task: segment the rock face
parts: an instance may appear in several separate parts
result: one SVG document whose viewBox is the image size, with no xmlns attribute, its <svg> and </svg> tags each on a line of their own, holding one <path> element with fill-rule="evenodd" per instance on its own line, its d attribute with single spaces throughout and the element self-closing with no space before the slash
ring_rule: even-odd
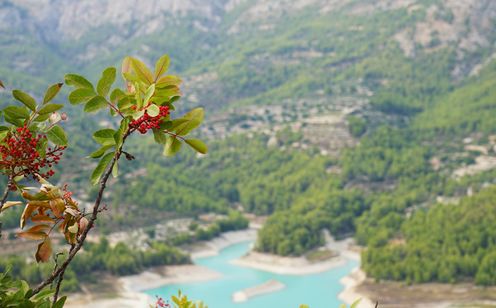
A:
<svg viewBox="0 0 496 308">
<path fill-rule="evenodd" d="M 128 30 L 130 35 L 161 30 L 163 18 L 179 17 L 190 13 L 211 20 L 217 19 L 224 9 L 224 0 L 218 0 L 205 1 L 199 0 L 123 0 L 116 1 L 104 0 L 73 1 L 69 0 L 13 0 L 0 6 L 2 24 L 9 24 L 13 26 L 19 26 L 19 22 L 28 20 L 41 27 L 37 30 L 47 33 L 57 33 L 51 39 L 78 39 L 92 29 L 98 28 L 104 25 L 111 25 L 116 27 L 120 30 Z M 16 21 L 15 24 L 4 22 L 6 21 Z M 140 26 L 132 28 L 132 24 Z"/>
</svg>

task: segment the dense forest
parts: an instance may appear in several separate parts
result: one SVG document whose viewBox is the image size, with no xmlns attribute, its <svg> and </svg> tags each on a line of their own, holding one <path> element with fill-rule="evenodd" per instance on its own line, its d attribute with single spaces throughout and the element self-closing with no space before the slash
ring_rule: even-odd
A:
<svg viewBox="0 0 496 308">
<path fill-rule="evenodd" d="M 392 238 L 382 245 L 370 245 L 363 255 L 363 267 L 371 276 L 379 279 L 402 280 L 412 283 L 435 281 L 452 283 L 469 279 L 474 279 L 477 284 L 486 285 L 492 285 L 496 284 L 494 262 L 496 242 L 496 233 L 492 226 L 496 217 L 496 210 L 494 203 L 496 192 L 495 188 L 488 188 L 473 196 L 462 199 L 459 204 L 436 205 L 428 209 L 421 209 L 415 212 L 401 227 L 401 237 Z"/>
<path fill-rule="evenodd" d="M 228 215 L 227 219 L 203 228 L 193 226 L 188 233 L 179 235 L 165 243 L 153 243 L 150 252 L 137 252 L 121 245 L 111 248 L 104 243 L 89 247 L 87 254 L 97 256 L 98 263 L 90 263 L 83 254 L 66 278 L 74 286 L 75 277 L 85 277 L 77 268 L 115 274 L 135 273 L 146 266 L 186 262 L 187 258 L 171 247 L 211 238 L 223 232 L 248 227 L 240 212 L 269 216 L 258 237 L 255 249 L 280 255 L 299 256 L 323 244 L 322 230 L 327 230 L 336 238 L 352 236 L 364 247 L 363 262 L 368 275 L 380 279 L 404 280 L 411 283 L 432 281 L 451 282 L 471 280 L 484 285 L 496 285 L 494 238 L 491 228 L 493 188 L 482 188 L 495 184 L 496 171 L 488 169 L 461 177 L 454 177 L 455 170 L 475 165 L 478 158 L 496 156 L 491 136 L 496 133 L 496 82 L 494 2 L 482 0 L 458 10 L 446 1 L 420 0 L 413 5 L 404 5 L 398 1 L 379 2 L 356 0 L 344 0 L 333 9 L 328 9 L 325 1 L 316 1 L 302 9 L 284 1 L 285 12 L 263 11 L 252 16 L 243 12 L 259 8 L 260 1 L 251 0 L 227 9 L 209 10 L 210 0 L 202 3 L 213 16 L 205 16 L 198 12 L 186 12 L 180 17 L 160 16 L 164 29 L 173 29 L 166 38 L 144 20 L 142 28 L 110 19 L 106 25 L 89 25 L 77 18 L 65 29 L 43 28 L 43 13 L 26 9 L 19 0 L 0 4 L 0 16 L 13 16 L 0 31 L 0 77 L 9 88 L 22 86 L 39 96 L 48 82 L 56 82 L 70 66 L 96 79 L 101 68 L 115 63 L 125 54 L 133 52 L 146 61 L 166 51 L 174 61 L 171 70 L 185 77 L 185 99 L 178 108 L 205 105 L 207 124 L 225 120 L 225 132 L 214 135 L 208 142 L 210 152 L 205 157 L 186 151 L 171 159 L 162 159 L 160 151 L 152 148 L 153 135 L 129 145 L 129 151 L 136 159 L 121 167 L 122 173 L 131 172 L 130 176 L 116 179 L 108 198 L 109 214 L 98 223 L 102 233 L 159 223 L 171 217 L 194 217 L 211 212 Z M 317 143 L 304 148 L 292 146 L 303 141 L 302 131 L 294 130 L 292 120 L 276 123 L 271 117 L 263 128 L 248 128 L 242 132 L 229 130 L 239 119 L 248 118 L 265 107 L 278 106 L 293 119 L 303 115 L 310 107 L 296 108 L 303 100 L 332 106 L 343 97 L 368 102 L 344 118 L 356 146 L 342 149 L 337 156 L 323 154 Z M 97 148 L 92 139 L 79 132 L 116 124 L 82 118 L 75 108 L 68 106 L 69 120 L 64 128 L 75 137 L 60 168 L 67 177 L 54 176 L 53 181 L 71 184 L 90 200 L 97 193 L 86 186 L 89 173 L 76 171 L 74 160 L 85 166 L 92 166 L 85 157 Z M 13 273 L 35 283 L 40 273 L 20 257 L 11 257 L 1 264 L 17 264 Z M 1 214 L 5 228 L 15 228 L 21 212 L 13 210 Z M 430 29 L 424 41 L 416 31 L 420 28 Z M 483 147 L 487 153 L 464 149 L 468 145 Z M 449 36 L 434 29 L 438 24 L 451 31 Z M 156 262 L 156 257 L 168 253 L 174 258 Z M 6 93 L 0 90 L 0 106 L 8 101 Z M 276 126 L 285 126 L 275 134 L 279 142 L 271 144 Z M 63 14 L 68 1 L 64 5 L 53 14 Z M 439 204 L 446 199 L 455 200 L 454 204 Z M 470 191 L 473 195 L 455 204 Z M 253 108 L 243 114 L 241 107 Z M 123 270 L 111 267 L 114 262 Z"/>
</svg>

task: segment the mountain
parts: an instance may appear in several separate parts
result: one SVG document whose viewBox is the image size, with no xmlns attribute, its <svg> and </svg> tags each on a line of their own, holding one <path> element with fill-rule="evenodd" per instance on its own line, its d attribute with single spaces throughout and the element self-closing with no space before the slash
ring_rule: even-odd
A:
<svg viewBox="0 0 496 308">
<path fill-rule="evenodd" d="M 415 255 L 426 237 L 449 242 L 451 235 L 438 228 L 427 234 L 418 230 L 432 227 L 431 216 L 439 223 L 456 223 L 477 200 L 483 200 L 482 210 L 487 211 L 494 192 L 484 192 L 483 187 L 494 185 L 496 162 L 495 146 L 496 2 L 491 0 L 212 0 L 121 1 L 7 0 L 0 4 L 0 77 L 8 87 L 22 87 L 38 95 L 51 83 L 61 80 L 66 72 L 78 72 L 96 80 L 104 67 L 118 64 L 123 55 L 135 55 L 149 64 L 165 51 L 172 56 L 172 72 L 184 77 L 185 106 L 206 106 L 207 122 L 201 134 L 209 138 L 213 151 L 201 160 L 189 153 L 165 162 L 146 142 L 133 144 L 134 154 L 146 158 L 147 165 L 134 162 L 140 171 L 136 178 L 119 179 L 115 184 L 116 202 L 130 212 L 137 207 L 146 208 L 152 219 L 159 219 L 158 211 L 177 211 L 188 216 L 210 211 L 225 213 L 234 208 L 257 214 L 271 215 L 260 232 L 256 249 L 283 255 L 300 255 L 322 244 L 321 229 L 328 229 L 337 238 L 352 235 L 366 248 L 366 269 L 372 277 L 413 282 L 469 280 L 484 284 L 494 284 L 494 277 L 481 274 L 490 264 L 496 243 L 490 232 L 473 231 L 485 239 L 484 249 L 470 257 L 470 269 L 461 274 L 452 268 L 463 264 L 464 242 L 446 246 L 463 252 L 447 261 L 442 258 L 435 262 L 449 268 L 441 273 L 420 275 L 422 263 L 436 267 L 426 260 L 440 245 L 429 246 L 425 255 Z M 73 110 L 69 130 L 78 131 L 100 124 L 84 120 Z M 474 199 L 463 199 L 454 216 L 443 217 L 446 211 L 441 207 L 474 194 Z M 76 145 L 85 154 L 93 149 L 92 142 L 79 136 Z M 473 247 L 473 242 L 463 228 L 452 228 Z M 170 190 L 184 192 L 187 198 L 159 194 Z M 84 183 L 85 174 L 77 174 L 68 181 Z M 113 224 L 127 226 L 126 215 L 122 214 Z M 399 262 L 402 253 L 407 253 L 415 262 Z M 72 153 L 79 159 L 82 153 Z"/>
</svg>

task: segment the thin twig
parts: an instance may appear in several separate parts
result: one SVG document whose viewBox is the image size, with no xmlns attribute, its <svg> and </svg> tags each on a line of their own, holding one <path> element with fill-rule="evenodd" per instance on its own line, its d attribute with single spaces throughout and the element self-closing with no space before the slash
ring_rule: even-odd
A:
<svg viewBox="0 0 496 308">
<path fill-rule="evenodd" d="M 33 291 L 32 296 L 36 295 L 44 288 L 54 282 L 56 278 L 64 274 L 67 268 L 73 259 L 82 247 L 84 243 L 88 233 L 93 227 L 97 218 L 99 212 L 99 208 L 103 197 L 103 193 L 106 187 L 107 182 L 112 172 L 113 167 L 120 157 L 122 153 L 122 148 L 126 139 L 129 135 L 129 130 L 123 137 L 122 145 L 117 150 L 113 159 L 111 163 L 102 177 L 100 181 L 100 186 L 97 197 L 94 204 L 92 214 L 89 220 L 88 224 L 86 228 L 82 233 L 77 242 L 71 249 L 66 260 L 47 278 L 36 287 Z"/>
<path fill-rule="evenodd" d="M 60 291 L 61 284 L 63 280 L 65 272 L 66 271 L 62 271 L 60 274 L 56 285 L 56 289 L 53 298 L 53 304 L 55 304 L 57 302 L 59 293 Z"/>
<path fill-rule="evenodd" d="M 65 271 L 64 271 L 59 275 L 59 279 L 57 281 L 56 288 L 53 299 L 53 304 L 55 304 L 57 302 L 59 293 L 60 291 L 61 284 L 64 278 Z M 70 251 L 71 253 L 75 246 L 75 245 L 73 244 L 71 247 Z M 58 265 L 56 261 L 56 265 L 55 270 L 56 270 Z"/>
<path fill-rule="evenodd" d="M 184 141 L 185 139 L 185 138 L 179 135 L 167 130 L 163 130 L 163 132 L 167 134 L 176 138 L 178 138 Z"/>
<path fill-rule="evenodd" d="M 0 212 L 1 212 L 3 207 L 7 200 L 9 194 L 10 188 L 10 187 L 12 184 L 12 176 L 10 176 L 7 184 L 6 185 L 3 195 L 3 196 L 0 202 Z M 0 240 L 2 237 L 2 223 L 0 220 Z"/>
</svg>

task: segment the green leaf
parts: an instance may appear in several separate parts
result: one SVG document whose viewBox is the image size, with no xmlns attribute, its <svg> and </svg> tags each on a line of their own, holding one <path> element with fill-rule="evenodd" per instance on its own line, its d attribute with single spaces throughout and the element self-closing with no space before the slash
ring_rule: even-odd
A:
<svg viewBox="0 0 496 308">
<path fill-rule="evenodd" d="M 116 69 L 113 67 L 109 67 L 103 71 L 102 76 L 97 85 L 97 93 L 104 97 L 107 96 L 108 93 L 112 85 L 115 81 L 116 75 Z"/>
<path fill-rule="evenodd" d="M 60 90 L 63 85 L 63 83 L 58 83 L 48 87 L 43 100 L 43 104 L 45 104 L 49 102 L 58 94 Z"/>
<path fill-rule="evenodd" d="M 111 129 L 103 129 L 95 132 L 93 135 L 94 140 L 99 143 L 103 145 L 114 145 L 115 143 L 114 136 L 116 132 L 115 130 Z"/>
<path fill-rule="evenodd" d="M 202 154 L 206 154 L 208 151 L 208 149 L 204 142 L 198 139 L 185 139 L 185 141 L 187 144 L 198 152 Z"/>
<path fill-rule="evenodd" d="M 130 63 L 133 70 L 140 79 L 148 85 L 152 84 L 153 82 L 153 78 L 152 74 L 145 64 L 139 60 L 135 58 L 130 58 Z"/>
<path fill-rule="evenodd" d="M 167 75 L 167 76 L 160 77 L 156 82 L 156 87 L 159 88 L 164 88 L 170 86 L 179 86 L 182 82 L 182 81 L 179 77 L 171 75 Z"/>
<path fill-rule="evenodd" d="M 166 156 L 172 156 L 176 154 L 180 149 L 182 144 L 181 143 L 177 138 L 173 137 L 168 137 L 166 142 L 164 148 L 163 154 Z"/>
<path fill-rule="evenodd" d="M 67 296 L 64 296 L 60 298 L 52 307 L 53 308 L 63 308 L 66 300 L 67 300 Z"/>
<path fill-rule="evenodd" d="M 38 114 L 42 115 L 47 114 L 49 114 L 58 110 L 64 107 L 63 106 L 62 104 L 45 104 L 38 112 Z"/>
<path fill-rule="evenodd" d="M 93 86 L 88 80 L 83 77 L 79 75 L 73 74 L 68 74 L 66 75 L 65 76 L 65 83 L 76 88 L 84 88 L 89 89 L 94 91 L 94 87 Z"/>
<path fill-rule="evenodd" d="M 36 102 L 33 97 L 32 97 L 28 94 L 19 90 L 14 90 L 13 89 L 12 94 L 16 100 L 20 101 L 22 103 L 32 111 L 35 111 L 36 109 Z"/>
<path fill-rule="evenodd" d="M 181 120 L 186 120 L 176 126 L 175 125 L 175 130 L 178 135 L 186 135 L 194 129 L 198 127 L 201 123 L 203 121 L 204 115 L 203 108 L 195 108 L 183 116 Z"/>
<path fill-rule="evenodd" d="M 9 106 L 4 109 L 5 115 L 13 119 L 25 119 L 29 118 L 30 115 L 28 110 L 24 107 L 16 106 Z"/>
<path fill-rule="evenodd" d="M 146 90 L 145 96 L 143 100 L 144 104 L 146 104 L 148 103 L 150 99 L 153 95 L 155 91 L 155 86 L 153 83 L 149 88 L 148 86 L 147 92 Z"/>
<path fill-rule="evenodd" d="M 132 100 L 128 97 L 123 97 L 117 102 L 117 106 L 120 111 L 123 111 L 125 109 L 129 109 L 133 104 L 132 105 Z"/>
<path fill-rule="evenodd" d="M 108 165 L 112 160 L 115 154 L 114 152 L 110 152 L 105 155 L 99 162 L 97 166 L 92 173 L 90 180 L 91 180 L 92 185 L 96 185 L 107 168 Z"/>
<path fill-rule="evenodd" d="M 146 110 L 149 116 L 154 117 L 158 116 L 160 112 L 160 110 L 158 106 L 154 104 L 151 104 Z"/>
<path fill-rule="evenodd" d="M 49 298 L 50 297 L 54 294 L 54 291 L 51 289 L 46 289 L 41 291 L 33 297 L 33 300 L 37 301 Z"/>
<path fill-rule="evenodd" d="M 152 129 L 153 133 L 155 142 L 159 144 L 165 144 L 167 141 L 167 135 L 161 131 L 157 129 Z"/>
<path fill-rule="evenodd" d="M 119 100 L 124 97 L 126 97 L 126 94 L 120 89 L 116 88 L 111 92 L 110 97 L 111 102 L 114 102 Z"/>
<path fill-rule="evenodd" d="M 45 158 L 46 154 L 46 149 L 48 145 L 48 143 L 47 139 L 43 138 L 42 138 L 37 145 L 37 150 L 41 157 L 44 158 Z"/>
<path fill-rule="evenodd" d="M 13 118 L 5 114 L 5 121 L 17 127 L 20 127 L 24 125 L 24 122 L 22 121 L 18 118 Z"/>
<path fill-rule="evenodd" d="M 85 104 L 84 111 L 89 113 L 98 111 L 99 110 L 107 107 L 108 103 L 107 100 L 102 96 L 98 95 L 92 98 Z"/>
<path fill-rule="evenodd" d="M 156 98 L 158 100 L 162 100 L 167 99 L 171 97 L 177 96 L 181 96 L 182 94 L 178 86 L 169 86 L 164 88 L 159 88 L 156 92 L 154 98 Z"/>
<path fill-rule="evenodd" d="M 123 142 L 123 139 L 126 132 L 128 131 L 129 127 L 130 120 L 127 118 L 126 118 L 121 121 L 119 128 L 114 135 L 114 139 L 116 144 L 116 148 L 120 148 Z"/>
<path fill-rule="evenodd" d="M 56 145 L 62 146 L 66 146 L 68 142 L 68 140 L 66 134 L 63 129 L 59 126 L 54 126 L 54 127 L 50 129 L 47 133 L 47 137 L 50 141 Z"/>
<path fill-rule="evenodd" d="M 8 130 L 6 131 L 0 131 L 0 142 L 4 142 L 3 141 L 8 134 Z"/>
<path fill-rule="evenodd" d="M 84 88 L 80 88 L 73 91 L 69 94 L 69 100 L 71 104 L 77 104 L 85 102 L 97 95 L 96 94 L 93 89 Z"/>
<path fill-rule="evenodd" d="M 140 88 L 139 83 L 135 83 L 135 94 L 136 106 L 139 112 L 143 107 L 143 101 L 140 92 Z"/>
<path fill-rule="evenodd" d="M 43 114 L 36 117 L 34 119 L 35 122 L 43 122 L 49 119 L 50 115 L 50 113 L 46 113 L 48 114 Z"/>
<path fill-rule="evenodd" d="M 356 308 L 360 302 L 362 300 L 360 299 L 357 300 L 351 304 L 350 308 Z"/>
<path fill-rule="evenodd" d="M 112 175 L 114 178 L 118 177 L 118 161 L 116 161 L 112 169 Z"/>
<path fill-rule="evenodd" d="M 107 150 L 113 147 L 113 145 L 104 145 L 99 149 L 89 155 L 92 158 L 99 158 L 104 155 Z"/>
<path fill-rule="evenodd" d="M 167 71 L 169 67 L 170 61 L 170 59 L 168 55 L 163 55 L 163 56 L 159 58 L 160 59 L 156 62 L 155 69 L 155 81 Z"/>
</svg>

